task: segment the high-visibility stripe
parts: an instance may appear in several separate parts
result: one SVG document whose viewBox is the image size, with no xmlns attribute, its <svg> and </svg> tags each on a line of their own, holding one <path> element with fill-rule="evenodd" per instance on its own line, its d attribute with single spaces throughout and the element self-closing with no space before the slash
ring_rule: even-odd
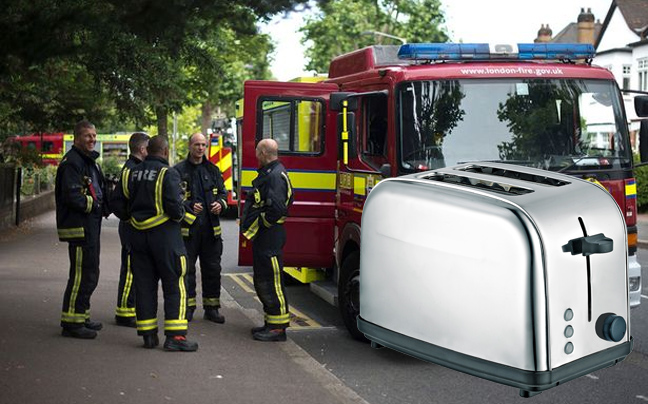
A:
<svg viewBox="0 0 648 404">
<path fill-rule="evenodd" d="M 130 169 L 129 169 L 125 167 L 122 173 L 121 182 L 122 180 L 122 189 L 124 196 L 128 199 L 130 199 L 130 195 L 128 187 L 128 181 L 130 173 Z"/>
<path fill-rule="evenodd" d="M 78 228 L 57 229 L 58 234 L 59 238 L 64 239 L 80 238 L 84 238 L 84 230 L 83 226 Z"/>
<path fill-rule="evenodd" d="M 184 237 L 189 237 L 190 233 L 190 229 L 188 228 L 181 228 L 181 235 Z"/>
<path fill-rule="evenodd" d="M 337 173 L 332 171 L 300 171 L 288 170 L 288 175 L 290 179 L 293 192 L 298 190 L 317 191 L 335 191 L 336 189 Z M 258 175 L 255 170 L 242 170 L 241 181 L 241 186 L 244 188 L 252 188 L 252 182 Z"/>
<path fill-rule="evenodd" d="M 186 273 L 186 258 L 184 255 L 180 257 L 181 273 L 179 279 L 180 300 L 179 317 L 179 321 L 186 321 L 187 299 L 186 295 L 185 280 L 184 278 Z"/>
<path fill-rule="evenodd" d="M 196 218 L 197 217 L 193 214 L 187 211 L 186 210 L 183 219 L 187 224 L 191 225 L 195 222 Z"/>
<path fill-rule="evenodd" d="M 287 196 L 286 200 L 285 205 L 288 206 L 290 199 L 292 195 L 292 188 L 290 179 L 288 177 L 285 172 L 282 172 L 281 174 L 284 178 L 286 182 L 287 186 Z"/>
<path fill-rule="evenodd" d="M 243 233 L 243 236 L 249 240 L 250 240 L 255 236 L 259 229 L 259 219 L 257 218 L 248 229 L 247 231 Z"/>
<path fill-rule="evenodd" d="M 93 199 L 92 196 L 86 195 L 86 207 L 84 212 L 86 213 L 90 213 L 92 210 L 93 203 Z"/>
<path fill-rule="evenodd" d="M 213 228 L 213 232 L 214 236 L 218 236 L 222 234 L 222 230 L 220 226 L 214 226 Z"/>
<path fill-rule="evenodd" d="M 366 195 L 366 178 L 361 176 L 354 176 L 354 194 L 363 196 Z"/>
<path fill-rule="evenodd" d="M 265 212 L 263 212 L 260 214 L 262 221 L 263 225 L 268 228 L 272 226 L 273 225 L 269 222 L 268 221 L 265 216 Z"/>
<path fill-rule="evenodd" d="M 152 228 L 162 224 L 169 220 L 169 216 L 165 214 L 152 217 L 143 221 L 139 221 L 131 217 L 131 224 L 135 229 L 140 230 L 144 230 Z"/>
<path fill-rule="evenodd" d="M 274 281 L 275 292 L 276 292 L 280 307 L 280 313 L 284 314 L 288 313 L 285 297 L 283 293 L 281 279 L 281 270 L 279 266 L 278 260 L 276 256 L 272 256 L 271 259 L 273 269 Z"/>
<path fill-rule="evenodd" d="M 197 301 L 195 297 L 193 297 L 188 299 L 188 305 L 189 307 L 193 307 L 195 308 L 197 304 Z"/>
<path fill-rule="evenodd" d="M 265 316 L 265 320 L 268 324 L 283 325 L 284 325 L 290 322 L 290 313 L 286 313 L 288 314 L 278 315 L 274 315 L 266 314 Z"/>
<path fill-rule="evenodd" d="M 219 298 L 204 298 L 202 299 L 204 307 L 205 306 L 216 306 L 220 305 L 220 303 Z"/>
<path fill-rule="evenodd" d="M 116 308 L 115 313 L 117 316 L 124 317 L 135 317 L 136 313 L 135 308 L 123 308 L 120 307 Z"/>
<path fill-rule="evenodd" d="M 68 308 L 68 314 L 73 315 L 75 314 L 75 310 L 76 300 L 78 296 L 82 275 L 82 269 L 83 251 L 81 246 L 77 246 L 75 250 L 75 272 L 72 291 L 71 292 Z"/>
<path fill-rule="evenodd" d="M 168 331 L 182 331 L 187 329 L 188 327 L 188 321 L 185 319 L 180 319 L 176 320 L 165 320 L 164 325 L 164 329 Z"/>
<path fill-rule="evenodd" d="M 61 318 L 62 322 L 71 323 L 84 323 L 86 319 L 86 315 L 84 314 L 73 314 L 75 313 L 62 312 L 62 314 Z"/>
<path fill-rule="evenodd" d="M 163 179 L 166 173 L 167 169 L 165 166 L 160 171 L 159 175 L 156 181 L 155 196 L 157 215 L 158 217 L 164 213 L 163 208 L 162 188 L 163 183 Z"/>
<path fill-rule="evenodd" d="M 636 198 L 637 194 L 637 190 L 636 181 L 632 180 L 629 180 L 625 185 L 625 192 L 626 198 Z"/>
<path fill-rule="evenodd" d="M 120 302 L 118 309 L 120 313 L 125 311 L 125 312 L 129 313 L 128 302 L 128 297 L 130 293 L 132 285 L 133 280 L 133 276 L 131 268 L 131 258 L 130 254 L 127 254 L 126 271 L 126 276 L 125 283 Z M 134 309 L 132 309 L 132 310 L 134 314 Z M 116 313 L 120 315 L 122 314 Z"/>
</svg>

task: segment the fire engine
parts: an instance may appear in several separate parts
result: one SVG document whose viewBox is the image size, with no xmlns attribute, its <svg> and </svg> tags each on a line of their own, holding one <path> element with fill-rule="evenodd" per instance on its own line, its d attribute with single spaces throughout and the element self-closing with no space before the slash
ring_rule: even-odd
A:
<svg viewBox="0 0 648 404">
<path fill-rule="evenodd" d="M 40 154 L 43 165 L 57 165 L 63 156 L 63 133 L 34 133 L 29 135 L 12 137 L 8 140 L 19 144 L 23 148 L 32 148 Z"/>
<path fill-rule="evenodd" d="M 376 183 L 383 178 L 476 161 L 496 161 L 565 173 L 597 182 L 612 194 L 625 216 L 628 232 L 629 295 L 632 307 L 640 304 L 641 268 L 637 260 L 636 189 L 627 121 L 620 91 L 610 70 L 590 65 L 596 51 L 590 44 L 531 44 L 503 45 L 447 44 L 408 44 L 400 46 L 371 46 L 332 59 L 327 80 L 318 83 L 257 81 L 245 82 L 243 126 L 239 132 L 241 213 L 244 207 L 244 197 L 256 175 L 255 144 L 268 136 L 276 140 L 293 185 L 295 200 L 285 225 L 288 234 L 283 263 L 298 272 L 316 270 L 325 278 L 311 283 L 311 289 L 331 303 L 338 305 L 346 326 L 354 337 L 362 339 L 355 320 L 359 311 L 360 228 L 364 201 Z M 239 265 L 252 265 L 251 246 L 239 241 Z M 637 116 L 648 116 L 648 96 L 635 96 Z M 641 144 L 648 145 L 648 137 Z"/>
<path fill-rule="evenodd" d="M 238 202 L 236 186 L 237 187 L 238 173 L 235 172 L 236 152 L 236 145 L 231 142 L 225 123 L 220 126 L 215 127 L 210 136 L 208 155 L 209 160 L 218 167 L 222 173 L 225 187 L 227 191 L 227 201 L 228 207 L 235 209 Z"/>
</svg>

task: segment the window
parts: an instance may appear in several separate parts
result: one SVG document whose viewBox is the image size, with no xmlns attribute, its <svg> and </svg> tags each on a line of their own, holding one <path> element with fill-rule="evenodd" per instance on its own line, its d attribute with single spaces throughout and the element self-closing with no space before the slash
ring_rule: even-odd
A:
<svg viewBox="0 0 648 404">
<path fill-rule="evenodd" d="M 258 140 L 265 138 L 271 138 L 277 141 L 280 153 L 290 153 L 321 154 L 323 150 L 324 108 L 322 100 L 306 99 L 261 99 L 256 121 L 262 121 L 257 125 L 262 132 L 256 136 Z"/>
<path fill-rule="evenodd" d="M 45 141 L 43 142 L 42 151 L 45 152 L 50 152 L 54 150 L 54 143 L 50 141 Z"/>
<path fill-rule="evenodd" d="M 638 70 L 639 86 L 639 90 L 644 91 L 648 91 L 648 58 L 638 59 Z"/>
<path fill-rule="evenodd" d="M 630 87 L 631 69 L 631 65 L 623 65 L 622 70 L 623 79 L 622 88 L 625 89 L 629 89 Z"/>
<path fill-rule="evenodd" d="M 381 165 L 387 162 L 387 148 L 386 144 L 387 140 L 387 99 L 383 96 L 373 96 L 366 98 L 363 102 L 363 123 L 364 132 L 362 147 L 362 154 L 364 159 L 373 164 L 376 168 L 380 168 Z"/>
</svg>

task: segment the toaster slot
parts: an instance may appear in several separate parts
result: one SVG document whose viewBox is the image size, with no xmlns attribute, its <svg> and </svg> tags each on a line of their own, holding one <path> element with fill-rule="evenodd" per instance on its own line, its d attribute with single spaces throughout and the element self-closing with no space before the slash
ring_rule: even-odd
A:
<svg viewBox="0 0 648 404">
<path fill-rule="evenodd" d="M 521 172 L 511 169 L 506 169 L 477 165 L 472 165 L 456 169 L 462 171 L 497 176 L 535 183 L 559 187 L 570 184 L 569 182 L 550 177 Z"/>
<path fill-rule="evenodd" d="M 525 188 L 498 181 L 489 181 L 481 179 L 458 175 L 441 173 L 434 173 L 430 175 L 421 177 L 423 179 L 449 183 L 468 187 L 477 188 L 509 195 L 522 195 L 534 192 L 532 189 Z"/>
</svg>

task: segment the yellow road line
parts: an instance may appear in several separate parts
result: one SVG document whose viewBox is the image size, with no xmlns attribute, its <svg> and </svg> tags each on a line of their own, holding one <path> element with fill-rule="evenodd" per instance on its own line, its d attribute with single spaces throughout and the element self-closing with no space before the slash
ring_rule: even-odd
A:
<svg viewBox="0 0 648 404">
<path fill-rule="evenodd" d="M 246 282 L 241 279 L 240 278 L 241 274 L 226 274 L 226 276 L 228 276 L 233 280 L 245 291 L 249 293 L 253 294 L 256 292 L 246 284 Z"/>
</svg>

